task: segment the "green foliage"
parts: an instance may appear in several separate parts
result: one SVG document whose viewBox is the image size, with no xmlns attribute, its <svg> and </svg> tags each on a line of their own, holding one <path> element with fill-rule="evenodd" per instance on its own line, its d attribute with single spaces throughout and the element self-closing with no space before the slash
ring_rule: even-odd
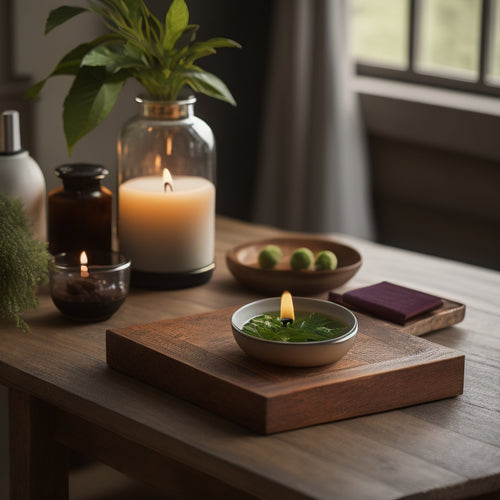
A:
<svg viewBox="0 0 500 500">
<path fill-rule="evenodd" d="M 335 338 L 347 333 L 348 329 L 347 325 L 340 320 L 335 318 L 331 318 L 318 313 L 301 313 L 297 314 L 296 320 L 291 323 L 284 325 L 280 319 L 279 313 L 270 313 L 254 317 L 250 321 L 243 325 L 242 331 L 249 335 L 267 340 L 286 342 L 308 342 L 328 340 Z"/>
<path fill-rule="evenodd" d="M 290 260 L 290 265 L 293 270 L 305 270 L 310 268 L 314 260 L 314 256 L 311 250 L 305 247 L 302 247 L 295 250 L 292 254 Z"/>
<path fill-rule="evenodd" d="M 282 251 L 280 247 L 276 245 L 270 244 L 260 251 L 258 257 L 258 262 L 260 266 L 264 269 L 272 269 L 278 264 L 281 259 L 283 255 Z"/>
<path fill-rule="evenodd" d="M 316 255 L 315 264 L 315 270 L 333 270 L 337 268 L 338 264 L 338 259 L 336 255 L 332 251 L 328 250 L 322 250 Z"/>
<path fill-rule="evenodd" d="M 18 327 L 25 331 L 29 331 L 29 325 L 20 317 L 20 313 L 39 306 L 36 294 L 36 286 L 46 283 L 48 279 L 48 264 L 51 258 L 45 244 L 36 239 L 33 234 L 21 200 L 14 200 L 0 192 L 0 316 L 9 321 L 14 321 Z"/>
<path fill-rule="evenodd" d="M 173 0 L 167 12 L 163 23 L 149 11 L 143 0 L 88 0 L 89 8 L 62 6 L 51 11 L 46 22 L 46 34 L 74 17 L 87 12 L 93 12 L 100 17 L 110 32 L 87 43 L 79 45 L 66 54 L 47 77 L 33 86 L 27 93 L 28 97 L 35 98 L 50 77 L 58 75 L 73 75 L 75 79 L 64 102 L 63 121 L 69 155 L 77 141 L 100 124 L 112 109 L 127 78 L 135 79 L 144 86 L 150 98 L 168 101 L 176 100 L 184 87 L 189 87 L 194 91 L 236 105 L 234 98 L 225 84 L 218 77 L 193 64 L 199 59 L 215 53 L 217 48 L 240 47 L 239 43 L 226 38 L 214 38 L 200 42 L 195 41 L 198 25 L 189 24 L 189 12 L 185 0 Z"/>
</svg>

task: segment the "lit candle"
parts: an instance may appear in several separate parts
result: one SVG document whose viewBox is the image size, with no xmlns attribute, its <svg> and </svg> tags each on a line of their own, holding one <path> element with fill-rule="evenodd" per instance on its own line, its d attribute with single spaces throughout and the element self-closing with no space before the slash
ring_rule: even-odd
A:
<svg viewBox="0 0 500 500">
<path fill-rule="evenodd" d="M 119 186 L 119 228 L 120 250 L 132 260 L 133 270 L 155 273 L 181 273 L 200 269 L 212 264 L 214 259 L 215 207 L 215 185 L 206 178 L 194 176 L 170 176 L 167 180 L 162 176 L 146 176 L 129 179 Z"/>
<path fill-rule="evenodd" d="M 253 316 L 243 323 L 241 331 L 249 335 L 268 340 L 283 342 L 308 342 L 328 340 L 345 334 L 348 329 L 346 323 L 339 317 L 323 314 L 323 309 L 334 310 L 328 302 L 323 306 L 324 301 L 314 301 L 314 299 L 305 299 L 310 308 L 303 309 L 299 307 L 304 304 L 304 298 L 298 298 L 299 306 L 296 313 L 292 296 L 289 291 L 284 291 L 279 300 L 280 311 L 276 311 L 265 305 L 271 301 L 275 303 L 275 299 L 263 300 L 257 302 L 262 309 L 260 314 Z"/>
<path fill-rule="evenodd" d="M 85 251 L 82 251 L 80 255 L 80 276 L 83 278 L 88 278 L 89 276 L 88 268 L 87 266 L 88 262 L 88 258 Z"/>
<path fill-rule="evenodd" d="M 280 311 L 280 320 L 284 326 L 291 323 L 295 320 L 295 316 L 292 296 L 289 291 L 284 291 L 281 296 Z"/>
<path fill-rule="evenodd" d="M 54 303 L 60 311 L 71 318 L 83 321 L 99 321 L 108 318 L 117 311 L 126 298 L 128 292 L 130 275 L 130 261 L 122 256 L 115 253 L 100 253 L 98 257 L 90 255 L 91 264 L 88 263 L 87 253 L 83 251 L 57 254 L 49 265 L 51 295 Z"/>
<path fill-rule="evenodd" d="M 163 168 L 163 173 L 162 177 L 163 181 L 164 191 L 167 191 L 167 188 L 170 188 L 171 191 L 173 191 L 173 180 L 169 170 L 165 168 L 164 170 Z"/>
</svg>

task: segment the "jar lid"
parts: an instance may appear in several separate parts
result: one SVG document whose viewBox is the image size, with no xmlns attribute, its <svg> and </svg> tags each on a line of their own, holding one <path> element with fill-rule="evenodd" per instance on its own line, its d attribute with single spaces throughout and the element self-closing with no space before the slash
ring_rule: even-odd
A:
<svg viewBox="0 0 500 500">
<path fill-rule="evenodd" d="M 65 164 L 55 168 L 54 173 L 56 175 L 64 180 L 103 180 L 110 172 L 101 165 L 85 163 L 75 163 L 73 164 Z"/>
<path fill-rule="evenodd" d="M 16 110 L 7 110 L 2 112 L 0 122 L 0 152 L 10 154 L 22 151 L 21 144 L 20 127 L 19 112 Z"/>
</svg>

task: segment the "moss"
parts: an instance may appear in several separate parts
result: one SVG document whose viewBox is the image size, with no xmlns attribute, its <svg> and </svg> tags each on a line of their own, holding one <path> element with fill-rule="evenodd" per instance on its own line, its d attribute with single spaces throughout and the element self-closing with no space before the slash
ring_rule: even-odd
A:
<svg viewBox="0 0 500 500">
<path fill-rule="evenodd" d="M 315 262 L 315 270 L 333 270 L 337 268 L 338 262 L 337 256 L 331 251 L 327 250 L 322 250 L 317 254 Z"/>
<path fill-rule="evenodd" d="M 306 270 L 311 267 L 314 260 L 314 255 L 310 249 L 305 247 L 302 247 L 295 250 L 292 254 L 290 260 L 290 265 L 293 270 Z"/>
<path fill-rule="evenodd" d="M 258 261 L 260 266 L 264 269 L 271 269 L 275 267 L 281 259 L 283 254 L 281 249 L 279 246 L 270 244 L 265 247 L 265 248 L 261 250 L 258 256 Z"/>
</svg>

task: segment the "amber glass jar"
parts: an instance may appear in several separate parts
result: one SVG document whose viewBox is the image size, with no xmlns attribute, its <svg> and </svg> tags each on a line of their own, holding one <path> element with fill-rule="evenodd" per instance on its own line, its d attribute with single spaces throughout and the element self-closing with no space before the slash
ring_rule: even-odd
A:
<svg viewBox="0 0 500 500">
<path fill-rule="evenodd" d="M 62 179 L 63 186 L 50 192 L 48 198 L 48 222 L 49 250 L 53 255 L 64 252 L 85 250 L 88 254 L 94 252 L 110 252 L 112 245 L 112 195 L 109 189 L 101 185 L 101 181 L 108 175 L 108 171 L 100 165 L 78 163 L 59 166 L 55 170 L 55 174 Z"/>
</svg>

